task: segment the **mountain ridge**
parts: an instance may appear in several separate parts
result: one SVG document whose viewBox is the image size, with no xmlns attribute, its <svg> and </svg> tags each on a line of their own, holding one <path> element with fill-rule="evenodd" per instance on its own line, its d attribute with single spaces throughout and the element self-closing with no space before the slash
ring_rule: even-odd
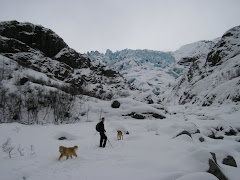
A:
<svg viewBox="0 0 240 180">
<path fill-rule="evenodd" d="M 126 49 L 119 51 L 113 52 L 108 49 L 105 53 L 101 53 L 97 51 L 91 51 L 86 54 L 91 60 L 100 62 L 122 74 L 131 84 L 133 86 L 142 91 L 152 93 L 158 96 L 160 94 L 165 90 L 168 85 L 175 82 L 175 79 L 187 73 L 190 67 L 196 59 L 201 58 L 203 59 L 206 58 L 211 49 L 216 43 L 219 39 L 216 39 L 212 41 L 200 41 L 183 46 L 176 51 L 172 52 L 166 52 L 143 49 L 144 50 L 138 49 L 136 50 Z"/>
<path fill-rule="evenodd" d="M 37 71 L 47 74 L 49 78 L 57 79 L 59 81 L 69 84 L 73 91 L 77 94 L 87 94 L 101 98 L 101 94 L 106 94 L 106 98 L 109 94 L 114 94 L 113 90 L 114 86 L 119 90 L 124 90 L 128 86 L 120 74 L 100 64 L 96 64 L 84 55 L 77 52 L 71 48 L 56 34 L 51 30 L 38 25 L 34 25 L 30 23 L 22 23 L 15 21 L 8 22 L 1 22 L 0 25 L 0 50 L 1 54 L 15 61 L 20 65 L 26 68 L 30 68 Z M 89 84 L 95 84 L 90 87 Z M 87 69 L 89 73 L 85 73 Z M 82 70 L 85 69 L 85 72 Z"/>
<path fill-rule="evenodd" d="M 238 104 L 240 99 L 240 85 L 239 87 L 240 79 L 240 40 L 239 42 L 240 34 L 240 26 L 236 26 L 224 33 L 222 37 L 209 52 L 206 58 L 200 58 L 196 59 L 192 65 L 189 70 L 177 83 L 178 84 L 172 86 L 162 97 L 165 103 L 184 104 L 196 104 L 200 106 L 209 106 L 214 105 L 219 106 L 223 104 Z"/>
</svg>

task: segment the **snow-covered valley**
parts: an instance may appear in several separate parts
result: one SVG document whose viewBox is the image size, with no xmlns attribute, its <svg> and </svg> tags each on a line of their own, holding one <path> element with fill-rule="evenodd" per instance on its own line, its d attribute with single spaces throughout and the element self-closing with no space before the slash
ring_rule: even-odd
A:
<svg viewBox="0 0 240 180">
<path fill-rule="evenodd" d="M 0 174 L 0 180 L 12 180 L 27 179 L 31 180 L 50 179 L 66 180 L 85 179 L 95 180 L 96 178 L 105 180 L 120 179 L 159 180 L 238 180 L 240 176 L 240 126 L 239 122 L 240 112 L 240 53 L 240 26 L 235 27 L 224 33 L 222 37 L 212 41 L 201 41 L 187 45 L 174 52 L 165 52 L 146 50 L 131 50 L 127 49 L 113 53 L 109 50 L 104 54 L 94 51 L 87 55 L 81 54 L 70 48 L 59 36 L 49 29 L 29 23 L 20 23 L 16 21 L 0 22 Z M 103 116 L 106 120 L 105 124 L 106 134 L 109 140 L 105 148 L 99 148 L 99 135 L 95 128 L 96 124 Z M 59 162 L 59 146 L 72 147 L 78 145 L 77 156 L 69 159 L 62 158 Z M 121 130 L 123 134 L 123 140 L 117 140 L 117 130 Z M 43 44 L 49 44 L 48 48 Z"/>
<path fill-rule="evenodd" d="M 216 180 L 217 178 L 211 174 L 207 173 L 209 169 L 209 159 L 213 159 L 210 152 L 215 153 L 218 165 L 227 178 L 233 180 L 238 180 L 240 174 L 239 170 L 240 158 L 240 135 L 239 131 L 235 136 L 231 136 L 224 134 L 232 128 L 236 131 L 240 129 L 239 121 L 240 111 L 239 107 L 210 107 L 196 108 L 184 106 L 169 106 L 166 118 L 161 120 L 153 118 L 142 119 L 140 120 L 122 116 L 128 107 L 130 103 L 138 107 L 139 112 L 147 110 L 149 105 L 144 105 L 140 106 L 138 102 L 128 99 L 118 99 L 121 103 L 120 108 L 116 109 L 111 108 L 111 102 L 97 101 L 88 101 L 93 109 L 90 112 L 88 122 L 84 119 L 80 122 L 75 124 L 53 125 L 35 125 L 29 126 L 16 123 L 0 125 L 0 144 L 3 144 L 9 137 L 11 140 L 11 144 L 14 148 L 11 159 L 8 154 L 1 151 L 0 158 L 1 179 L 7 180 L 28 179 L 34 180 L 47 179 L 71 180 L 80 179 L 132 179 L 153 180 L 157 179 L 166 180 L 190 180 L 194 179 L 209 180 Z M 111 144 L 107 143 L 106 148 L 99 148 L 99 135 L 95 130 L 95 126 L 98 121 L 100 112 L 98 108 L 102 108 L 102 116 L 106 118 L 105 125 L 106 133 Z M 60 145 L 68 147 L 78 145 L 78 157 L 66 160 L 63 157 L 59 163 L 58 159 L 59 155 L 58 148 Z M 238 167 L 233 167 L 222 163 L 227 156 L 233 156 Z M 213 139 L 208 137 L 213 131 L 218 136 L 223 136 L 225 139 Z M 117 130 L 124 131 L 123 140 L 117 140 Z M 185 134 L 175 137 L 184 130 L 191 132 L 191 137 Z M 66 137 L 66 140 L 57 140 L 61 137 Z M 18 149 L 19 146 L 22 150 L 22 157 Z M 199 141 L 201 137 L 205 140 L 203 142 Z M 124 134 L 127 130 L 129 134 Z"/>
</svg>

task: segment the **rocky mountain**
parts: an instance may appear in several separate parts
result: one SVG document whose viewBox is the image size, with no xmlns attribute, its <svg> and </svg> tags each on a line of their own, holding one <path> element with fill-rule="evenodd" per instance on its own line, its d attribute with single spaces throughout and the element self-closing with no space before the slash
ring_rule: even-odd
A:
<svg viewBox="0 0 240 180">
<path fill-rule="evenodd" d="M 156 95 L 160 94 L 170 82 L 174 82 L 176 77 L 180 76 L 170 68 L 171 66 L 176 63 L 175 59 L 171 53 L 165 52 L 156 51 L 148 50 L 135 50 L 125 49 L 121 51 L 113 52 L 111 50 L 107 50 L 105 54 L 100 53 L 97 51 L 91 51 L 86 54 L 89 58 L 95 61 L 101 62 L 114 69 L 124 76 L 128 81 L 131 85 L 144 92 L 154 93 Z"/>
<path fill-rule="evenodd" d="M 140 90 L 158 95 L 166 90 L 166 86 L 170 84 L 175 82 L 175 79 L 187 73 L 191 65 L 198 59 L 206 59 L 208 54 L 219 39 L 216 39 L 212 41 L 201 41 L 189 44 L 182 47 L 176 51 L 172 52 L 166 52 L 147 50 L 134 50 L 126 49 L 121 51 L 113 52 L 111 50 L 107 50 L 105 54 L 94 51 L 88 52 L 86 55 L 94 61 L 98 61 L 114 69 L 124 76 L 133 86 Z"/>
<path fill-rule="evenodd" d="M 239 42 L 240 34 L 240 25 L 231 29 L 225 33 L 221 38 L 212 48 L 207 55 L 200 58 L 196 58 L 193 62 L 187 74 L 182 77 L 171 89 L 163 95 L 163 101 L 178 104 L 196 104 L 202 106 L 218 105 L 232 103 L 239 103 L 240 97 L 240 40 Z"/>
<path fill-rule="evenodd" d="M 180 48 L 176 51 L 172 52 L 172 54 L 174 57 L 176 61 L 176 63 L 172 66 L 172 70 L 180 76 L 186 74 L 192 64 L 197 60 L 201 58 L 201 59 L 205 59 L 212 48 L 216 43 L 219 39 L 218 37 L 217 39 L 216 39 L 212 41 L 200 41 L 185 45 Z"/>
<path fill-rule="evenodd" d="M 71 48 L 55 33 L 51 30 L 38 25 L 34 25 L 30 23 L 22 23 L 15 21 L 8 22 L 0 22 L 0 53 L 2 56 L 2 68 L 4 65 L 4 56 L 6 62 L 8 58 L 19 67 L 15 72 L 15 73 L 21 69 L 21 71 L 26 71 L 26 69 L 31 70 L 31 73 L 19 73 L 19 76 L 26 76 L 30 81 L 31 77 L 37 78 L 36 74 L 41 73 L 48 76 L 45 85 L 51 85 L 47 82 L 53 81 L 56 83 L 63 84 L 68 87 L 66 90 L 74 94 L 85 94 L 104 99 L 108 99 L 119 92 L 129 88 L 128 84 L 120 74 L 99 63 L 93 62 L 86 56 L 77 52 Z"/>
<path fill-rule="evenodd" d="M 176 51 L 173 52 L 173 55 L 177 62 L 177 64 L 190 67 L 194 61 L 195 61 L 201 57 L 202 59 L 206 58 L 208 54 L 213 47 L 219 40 L 219 38 L 216 39 L 212 41 L 200 41 L 193 43 L 185 45 L 180 48 Z"/>
</svg>

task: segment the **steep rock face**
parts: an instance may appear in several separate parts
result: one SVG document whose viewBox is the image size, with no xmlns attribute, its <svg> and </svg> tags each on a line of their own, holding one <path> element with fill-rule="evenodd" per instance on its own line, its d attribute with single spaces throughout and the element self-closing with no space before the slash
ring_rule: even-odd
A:
<svg viewBox="0 0 240 180">
<path fill-rule="evenodd" d="M 167 102 L 171 102 L 177 104 L 187 104 L 185 103 L 197 104 L 203 106 L 209 106 L 215 104 L 217 105 L 225 103 L 238 103 L 240 99 L 240 53 L 240 43 L 239 39 L 240 35 L 240 31 L 239 26 L 231 29 L 223 35 L 220 41 L 214 46 L 205 59 L 204 58 L 200 58 L 194 61 L 188 72 L 179 80 L 177 84 L 173 86 L 171 90 L 163 95 L 163 101 Z"/>
<path fill-rule="evenodd" d="M 206 58 L 211 49 L 216 43 L 219 39 L 216 39 L 212 41 L 200 41 L 182 46 L 181 48 L 176 51 L 173 52 L 173 55 L 178 63 L 178 64 L 186 66 L 189 66 L 194 62 L 201 57 Z"/>
<path fill-rule="evenodd" d="M 231 58 L 240 54 L 240 41 L 239 37 L 240 31 L 240 26 L 238 26 L 231 29 L 224 34 L 221 39 L 211 51 L 208 55 L 206 63 L 210 66 L 220 65 L 221 64 L 225 61 L 231 59 Z"/>
<path fill-rule="evenodd" d="M 81 54 L 76 52 L 76 51 L 68 47 L 65 47 L 59 51 L 53 58 L 53 59 L 64 63 L 68 65 L 73 68 L 86 68 L 91 67 L 91 65 L 90 60 Z"/>
<path fill-rule="evenodd" d="M 53 57 L 62 49 L 68 45 L 57 35 L 51 30 L 43 27 L 41 26 L 37 26 L 30 23 L 20 23 L 16 21 L 11 21 L 9 22 L 4 22 L 0 24 L 0 32 L 1 36 L 5 36 L 5 37 L 14 39 L 26 44 L 32 48 L 34 49 L 38 49 L 39 51 L 43 52 L 45 56 L 52 58 Z"/>
<path fill-rule="evenodd" d="M 186 74 L 190 67 L 193 63 L 200 59 L 205 60 L 208 54 L 219 39 L 218 38 L 212 41 L 200 41 L 185 45 L 180 48 L 176 51 L 172 52 L 172 54 L 176 60 L 177 63 L 172 66 L 172 71 L 179 75 L 179 76 L 182 75 Z"/>
<path fill-rule="evenodd" d="M 0 22 L 0 54 L 15 61 L 22 67 L 32 69 L 32 70 L 46 74 L 48 78 L 60 81 L 67 84 L 76 94 L 85 94 L 101 98 L 110 98 L 115 91 L 122 91 L 129 88 L 122 76 L 116 72 L 99 63 L 93 62 L 86 56 L 77 52 L 69 47 L 60 37 L 51 30 L 40 26 L 29 23 L 22 23 L 15 21 L 8 22 Z"/>
</svg>

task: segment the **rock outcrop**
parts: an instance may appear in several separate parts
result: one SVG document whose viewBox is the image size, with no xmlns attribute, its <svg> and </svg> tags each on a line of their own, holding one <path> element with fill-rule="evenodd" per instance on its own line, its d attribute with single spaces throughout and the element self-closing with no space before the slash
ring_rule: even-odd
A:
<svg viewBox="0 0 240 180">
<path fill-rule="evenodd" d="M 166 93 L 162 96 L 162 100 L 166 102 L 177 104 L 194 104 L 202 106 L 220 105 L 226 103 L 238 103 L 240 99 L 240 60 L 239 62 L 240 54 L 240 25 L 231 29 L 224 34 L 220 40 L 212 49 L 208 54 L 206 58 L 201 58 L 194 60 L 187 74 L 182 77 L 178 82 L 178 83 L 172 86 L 170 91 Z"/>
<path fill-rule="evenodd" d="M 0 54 L 17 62 L 20 67 L 27 68 L 47 75 L 49 79 L 54 79 L 62 82 L 62 84 L 66 84 L 73 94 L 84 94 L 103 99 L 111 99 L 116 92 L 115 91 L 121 92 L 129 88 L 129 86 L 121 75 L 115 71 L 99 63 L 93 62 L 86 56 L 77 52 L 66 44 L 63 39 L 51 30 L 38 25 L 34 25 L 30 23 L 21 23 L 16 21 L 0 22 Z"/>
</svg>

